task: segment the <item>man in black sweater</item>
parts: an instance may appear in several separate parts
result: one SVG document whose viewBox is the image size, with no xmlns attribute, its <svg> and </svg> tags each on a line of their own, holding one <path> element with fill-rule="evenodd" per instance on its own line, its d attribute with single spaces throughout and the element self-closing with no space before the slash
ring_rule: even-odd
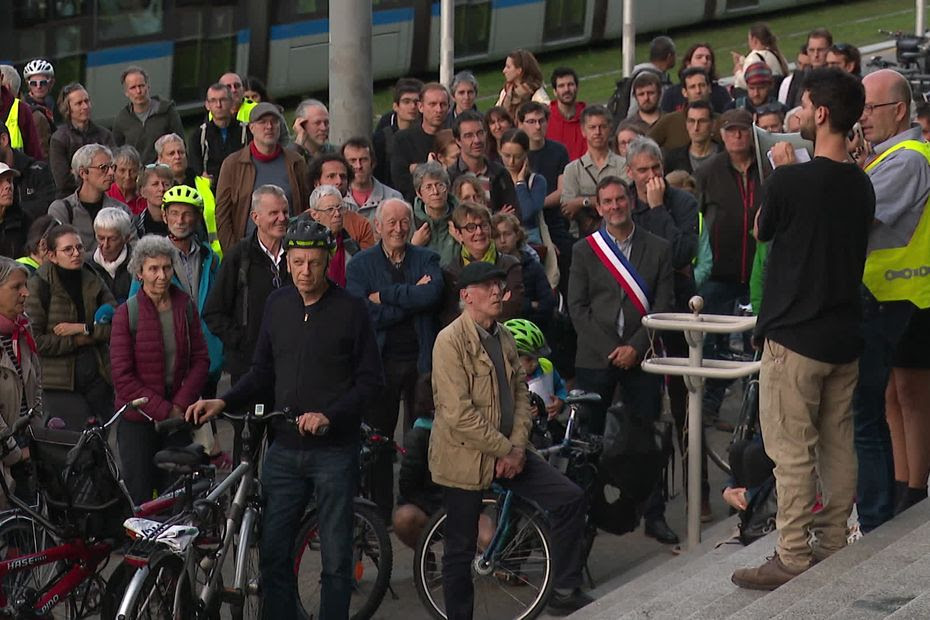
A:
<svg viewBox="0 0 930 620">
<path fill-rule="evenodd" d="M 333 240 L 327 228 L 302 216 L 289 228 L 285 240 L 287 264 L 295 286 L 284 286 L 268 297 L 251 368 L 221 399 L 202 400 L 190 406 L 185 416 L 197 424 L 225 410 L 238 408 L 269 386 L 274 385 L 274 409 L 297 413 L 296 424 L 278 418 L 273 442 L 267 451 L 262 470 L 264 507 L 260 554 L 264 616 L 272 618 L 296 618 L 298 606 L 297 583 L 292 564 L 293 534 L 308 503 L 315 494 L 319 508 L 321 540 L 331 541 L 323 544 L 322 600 L 319 618 L 348 618 L 352 587 L 353 500 L 358 484 L 359 428 L 362 409 L 383 385 L 383 372 L 377 344 L 364 301 L 331 284 L 325 276 Z"/>
<path fill-rule="evenodd" d="M 412 203 L 416 197 L 412 181 L 412 169 L 418 164 L 426 162 L 432 150 L 436 133 L 443 128 L 449 110 L 450 98 L 448 91 L 442 84 L 433 82 L 423 86 L 418 107 L 422 118 L 422 122 L 400 131 L 394 137 L 394 150 L 391 160 L 391 179 L 394 187 L 403 194 L 405 199 Z"/>
</svg>

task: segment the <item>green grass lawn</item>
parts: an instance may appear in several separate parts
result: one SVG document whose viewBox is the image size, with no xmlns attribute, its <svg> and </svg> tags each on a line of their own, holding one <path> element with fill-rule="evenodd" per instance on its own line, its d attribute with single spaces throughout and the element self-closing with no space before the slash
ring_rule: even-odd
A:
<svg viewBox="0 0 930 620">
<path fill-rule="evenodd" d="M 846 42 L 861 46 L 888 39 L 878 29 L 911 31 L 914 26 L 914 0 L 852 0 L 847 2 L 827 4 L 782 11 L 761 16 L 778 36 L 780 47 L 790 61 L 794 60 L 798 47 L 806 40 L 806 33 L 814 27 L 825 26 L 830 29 L 836 42 Z M 605 102 L 613 92 L 615 83 L 621 72 L 620 40 L 607 43 L 544 54 L 539 57 L 544 75 L 548 76 L 554 67 L 564 65 L 574 67 L 581 77 L 580 99 L 590 102 Z M 666 33 L 673 37 L 680 53 L 696 42 L 708 42 L 716 52 L 719 73 L 723 76 L 732 72 L 730 50 L 746 53 L 746 36 L 748 25 L 759 20 L 760 15 L 747 18 L 672 30 Z M 503 81 L 500 71 L 503 62 L 473 67 L 456 66 L 456 70 L 470 68 L 475 72 L 480 84 L 479 106 L 484 110 L 495 100 Z M 375 84 L 374 112 L 378 116 L 391 107 L 391 83 Z M 655 33 L 645 33 L 637 37 L 636 56 L 637 63 L 647 59 L 649 41 Z M 420 79 L 437 79 L 437 75 L 423 75 Z"/>
</svg>

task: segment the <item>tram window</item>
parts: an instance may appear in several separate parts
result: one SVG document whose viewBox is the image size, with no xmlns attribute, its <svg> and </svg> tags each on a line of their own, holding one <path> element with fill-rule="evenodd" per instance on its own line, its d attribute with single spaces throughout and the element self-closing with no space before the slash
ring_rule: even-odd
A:
<svg viewBox="0 0 930 620">
<path fill-rule="evenodd" d="M 316 14 L 326 14 L 328 11 L 328 0 L 296 0 L 295 5 L 295 11 L 297 15 Z"/>
<path fill-rule="evenodd" d="M 544 41 L 555 41 L 584 35 L 587 0 L 546 0 L 546 6 L 544 30 Z"/>
<path fill-rule="evenodd" d="M 478 2 L 477 3 L 459 4 L 455 5 L 455 25 L 454 29 L 455 55 L 460 58 L 487 53 L 489 46 L 491 15 L 491 2 Z"/>
<path fill-rule="evenodd" d="M 759 6 L 759 0 L 727 0 L 726 5 L 726 10 L 728 11 L 744 9 L 749 8 L 754 8 Z"/>
<path fill-rule="evenodd" d="M 24 0 L 13 3 L 13 16 L 15 26 L 19 28 L 47 22 L 56 19 L 66 19 L 83 16 L 88 9 L 87 3 L 83 0 L 59 0 L 55 1 L 43 0 Z"/>
<path fill-rule="evenodd" d="M 161 0 L 101 0 L 98 5 L 97 35 L 99 40 L 109 40 L 143 36 L 161 33 L 163 26 L 163 4 Z"/>
</svg>

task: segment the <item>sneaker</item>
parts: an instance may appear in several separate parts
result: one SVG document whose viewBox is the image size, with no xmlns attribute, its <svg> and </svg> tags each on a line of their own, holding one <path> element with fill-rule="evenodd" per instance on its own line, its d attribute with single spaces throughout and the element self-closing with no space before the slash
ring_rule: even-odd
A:
<svg viewBox="0 0 930 620">
<path fill-rule="evenodd" d="M 776 553 L 760 566 L 753 568 L 746 568 L 735 570 L 731 577 L 731 581 L 736 585 L 743 588 L 769 591 L 774 590 L 783 585 L 804 571 L 794 571 L 785 566 Z"/>
<path fill-rule="evenodd" d="M 549 610 L 552 615 L 561 616 L 568 615 L 595 601 L 595 599 L 585 593 L 579 588 L 575 588 L 571 593 L 563 594 L 554 589 L 548 604 Z"/>
</svg>

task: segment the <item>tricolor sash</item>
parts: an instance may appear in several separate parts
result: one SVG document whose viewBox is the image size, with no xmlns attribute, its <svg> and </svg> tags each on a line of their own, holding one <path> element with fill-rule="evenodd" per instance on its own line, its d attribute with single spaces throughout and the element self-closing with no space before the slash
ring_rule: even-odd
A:
<svg viewBox="0 0 930 620">
<path fill-rule="evenodd" d="M 598 258 L 613 277 L 621 286 L 640 314 L 644 316 L 648 314 L 650 309 L 649 292 L 645 283 L 632 265 L 610 236 L 602 228 L 587 237 L 587 242 Z"/>
</svg>

